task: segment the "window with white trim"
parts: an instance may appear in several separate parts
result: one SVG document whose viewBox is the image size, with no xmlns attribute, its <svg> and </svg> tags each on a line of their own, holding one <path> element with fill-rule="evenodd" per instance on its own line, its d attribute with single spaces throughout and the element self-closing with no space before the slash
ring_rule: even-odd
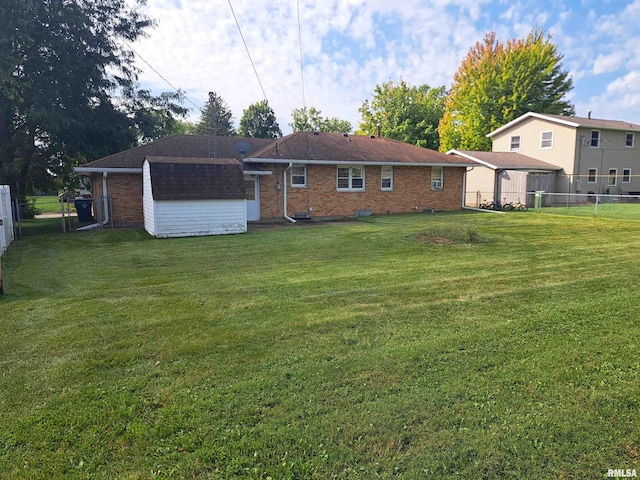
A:
<svg viewBox="0 0 640 480">
<path fill-rule="evenodd" d="M 364 191 L 365 189 L 364 167 L 337 167 L 337 191 Z"/>
<path fill-rule="evenodd" d="M 553 131 L 544 131 L 546 132 L 541 132 L 540 149 L 549 149 L 553 148 Z"/>
<path fill-rule="evenodd" d="M 635 135 L 636 134 L 627 132 L 626 134 L 625 143 L 625 147 L 629 148 L 633 148 L 634 147 Z"/>
<path fill-rule="evenodd" d="M 600 146 L 600 131 L 598 130 L 591 130 L 590 147 L 593 148 L 599 148 Z"/>
<path fill-rule="evenodd" d="M 519 151 L 521 147 L 521 139 L 520 135 L 514 135 L 510 137 L 510 151 Z"/>
<path fill-rule="evenodd" d="M 595 168 L 589 168 L 588 171 L 587 179 L 587 183 L 596 183 L 597 181 L 597 169 Z"/>
<path fill-rule="evenodd" d="M 610 170 L 609 168 L 608 181 L 608 186 L 616 186 L 617 184 L 617 169 L 613 168 L 611 168 Z"/>
<path fill-rule="evenodd" d="M 291 169 L 291 187 L 307 187 L 307 166 L 299 164 L 294 164 Z"/>
<path fill-rule="evenodd" d="M 440 190 L 444 188 L 443 181 L 443 175 L 444 171 L 443 167 L 431 167 L 431 188 L 435 190 Z"/>
<path fill-rule="evenodd" d="M 393 190 L 393 166 L 382 166 L 381 169 L 381 191 L 389 191 Z"/>
<path fill-rule="evenodd" d="M 625 168 L 623 169 L 622 178 L 622 183 L 631 183 L 631 168 Z"/>
</svg>

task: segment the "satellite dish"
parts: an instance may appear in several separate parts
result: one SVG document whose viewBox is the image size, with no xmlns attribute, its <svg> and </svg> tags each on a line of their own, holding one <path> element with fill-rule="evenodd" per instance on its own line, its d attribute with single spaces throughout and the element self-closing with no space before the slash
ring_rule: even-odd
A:
<svg viewBox="0 0 640 480">
<path fill-rule="evenodd" d="M 252 153 L 253 148 L 251 144 L 245 141 L 236 141 L 233 146 L 235 152 L 236 152 L 242 155 L 242 157 L 251 153 Z"/>
</svg>

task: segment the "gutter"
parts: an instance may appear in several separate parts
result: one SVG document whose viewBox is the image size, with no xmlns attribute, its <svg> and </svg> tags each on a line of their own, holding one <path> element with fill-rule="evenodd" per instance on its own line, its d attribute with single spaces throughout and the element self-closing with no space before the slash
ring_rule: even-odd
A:
<svg viewBox="0 0 640 480">
<path fill-rule="evenodd" d="M 296 220 L 295 220 L 287 215 L 287 170 L 291 169 L 292 167 L 292 163 L 289 163 L 288 167 L 285 168 L 283 172 L 283 181 L 284 185 L 283 190 L 283 217 L 287 220 L 293 223 L 297 223 Z"/>
<path fill-rule="evenodd" d="M 74 170 L 77 173 L 142 173 L 142 168 L 112 168 L 90 167 L 75 167 Z"/>
</svg>

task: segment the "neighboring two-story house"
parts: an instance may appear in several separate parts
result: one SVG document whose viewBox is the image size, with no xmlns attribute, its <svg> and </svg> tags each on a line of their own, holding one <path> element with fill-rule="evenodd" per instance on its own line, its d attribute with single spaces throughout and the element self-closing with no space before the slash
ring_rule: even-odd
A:
<svg viewBox="0 0 640 480">
<path fill-rule="evenodd" d="M 529 182 L 529 186 L 537 183 L 538 188 L 558 193 L 580 194 L 571 196 L 571 201 L 582 201 L 589 193 L 617 195 L 640 192 L 640 125 L 622 121 L 606 120 L 587 117 L 574 117 L 530 112 L 521 116 L 487 135 L 493 142 L 492 152 L 511 152 L 548 164 L 547 168 L 530 168 L 531 178 L 537 177 L 538 182 Z M 481 192 L 482 196 L 501 199 L 510 195 L 504 190 L 513 187 L 500 180 L 511 170 L 508 162 L 498 165 L 476 158 L 474 152 L 453 151 L 447 153 L 461 155 L 469 159 L 480 160 L 486 167 L 468 172 L 467 199 L 474 192 Z M 540 178 L 545 176 L 549 180 L 541 183 Z M 477 152 L 479 157 L 488 152 Z M 528 163 L 521 158 L 520 164 Z M 486 168 L 493 171 L 487 175 Z M 533 185 L 527 192 L 537 188 Z"/>
</svg>

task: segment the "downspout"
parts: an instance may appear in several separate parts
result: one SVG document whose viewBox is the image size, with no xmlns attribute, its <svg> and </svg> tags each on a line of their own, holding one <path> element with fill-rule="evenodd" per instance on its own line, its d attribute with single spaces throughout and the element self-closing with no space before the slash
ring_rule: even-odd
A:
<svg viewBox="0 0 640 480">
<path fill-rule="evenodd" d="M 102 183 L 103 187 L 102 191 L 103 195 L 103 203 L 104 219 L 102 223 L 96 223 L 92 224 L 76 229 L 78 231 L 84 231 L 93 229 L 101 227 L 105 225 L 109 222 L 108 202 L 107 193 L 107 172 L 103 171 Z"/>
<path fill-rule="evenodd" d="M 287 215 L 287 170 L 292 169 L 292 163 L 289 163 L 288 167 L 283 170 L 283 185 L 284 183 L 283 190 L 283 217 L 287 220 L 293 223 L 297 223 L 295 220 Z"/>
</svg>

